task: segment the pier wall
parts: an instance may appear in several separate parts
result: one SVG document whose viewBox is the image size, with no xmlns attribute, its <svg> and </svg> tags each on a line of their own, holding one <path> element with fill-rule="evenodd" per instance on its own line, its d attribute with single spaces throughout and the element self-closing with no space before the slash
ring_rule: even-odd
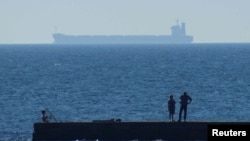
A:
<svg viewBox="0 0 250 141">
<path fill-rule="evenodd" d="M 208 137 L 208 125 L 222 125 L 228 123 L 212 122 L 124 122 L 102 121 L 97 121 L 93 122 L 66 122 L 44 123 L 35 123 L 34 126 L 33 141 L 64 140 L 98 140 L 126 140 L 156 140 L 158 139 L 172 141 L 189 141 L 193 140 L 206 141 Z"/>
</svg>

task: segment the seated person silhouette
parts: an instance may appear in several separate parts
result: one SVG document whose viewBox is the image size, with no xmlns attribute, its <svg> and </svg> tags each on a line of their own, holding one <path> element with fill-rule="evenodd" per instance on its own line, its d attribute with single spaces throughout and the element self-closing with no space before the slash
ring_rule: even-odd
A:
<svg viewBox="0 0 250 141">
<path fill-rule="evenodd" d="M 49 116 L 46 115 L 46 111 L 44 110 L 42 110 L 42 114 L 41 117 L 43 122 L 48 123 L 49 121 Z"/>
</svg>

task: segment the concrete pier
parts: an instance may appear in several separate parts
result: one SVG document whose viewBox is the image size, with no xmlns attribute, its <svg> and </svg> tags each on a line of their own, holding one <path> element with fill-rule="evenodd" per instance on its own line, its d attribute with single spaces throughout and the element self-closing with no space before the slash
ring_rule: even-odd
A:
<svg viewBox="0 0 250 141">
<path fill-rule="evenodd" d="M 176 122 L 156 121 L 158 122 L 151 121 L 143 122 L 145 121 L 125 122 L 127 121 L 99 120 L 101 121 L 83 122 L 65 122 L 43 123 L 34 123 L 33 141 L 45 141 L 72 140 L 117 140 L 115 141 L 122 140 L 156 140 L 158 139 L 172 141 L 193 141 L 197 140 L 202 141 L 208 141 L 208 125 L 250 125 L 250 122 Z"/>
</svg>

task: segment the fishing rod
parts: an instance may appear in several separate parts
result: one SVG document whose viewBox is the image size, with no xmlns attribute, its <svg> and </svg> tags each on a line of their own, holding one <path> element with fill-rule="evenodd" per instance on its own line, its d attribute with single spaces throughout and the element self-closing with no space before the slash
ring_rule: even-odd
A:
<svg viewBox="0 0 250 141">
<path fill-rule="evenodd" d="M 49 113 L 50 116 L 48 116 L 54 120 L 54 121 L 58 121 L 57 120 L 54 115 L 54 114 L 51 113 L 53 112 L 49 112 L 51 111 L 47 108 L 44 108 L 45 111 Z"/>
<path fill-rule="evenodd" d="M 44 106 L 44 103 L 43 103 L 41 98 L 39 94 L 38 97 L 39 98 L 38 102 L 44 109 L 48 114 L 49 112 L 49 118 L 55 120 L 53 121 L 57 121 L 57 120 L 54 115 L 49 109 Z M 32 91 L 31 94 L 33 95 Z"/>
</svg>

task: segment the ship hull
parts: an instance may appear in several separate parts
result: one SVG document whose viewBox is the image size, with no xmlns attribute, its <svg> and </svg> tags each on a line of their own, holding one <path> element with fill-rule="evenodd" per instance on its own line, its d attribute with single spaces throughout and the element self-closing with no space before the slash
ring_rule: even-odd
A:
<svg viewBox="0 0 250 141">
<path fill-rule="evenodd" d="M 191 36 L 178 36 L 176 37 L 168 35 L 161 35 L 157 36 L 149 35 L 129 35 L 125 36 L 119 35 L 108 36 L 104 35 L 100 35 L 88 36 L 89 35 L 83 36 L 85 35 L 76 36 L 60 34 L 54 34 L 53 36 L 54 40 L 54 44 L 179 44 L 192 43 L 193 39 L 193 37 Z"/>
</svg>

